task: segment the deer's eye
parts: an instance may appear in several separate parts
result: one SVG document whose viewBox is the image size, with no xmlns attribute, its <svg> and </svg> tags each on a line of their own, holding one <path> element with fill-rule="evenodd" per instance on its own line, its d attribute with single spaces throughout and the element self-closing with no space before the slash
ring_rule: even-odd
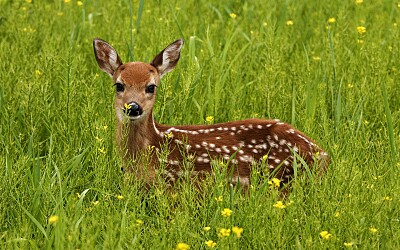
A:
<svg viewBox="0 0 400 250">
<path fill-rule="evenodd" d="M 125 89 L 123 84 L 121 83 L 115 83 L 114 85 L 116 89 L 116 92 L 123 92 L 124 90 Z"/>
<path fill-rule="evenodd" d="M 145 92 L 148 93 L 154 93 L 156 85 L 154 84 L 150 84 L 152 85 L 147 86 Z"/>
</svg>

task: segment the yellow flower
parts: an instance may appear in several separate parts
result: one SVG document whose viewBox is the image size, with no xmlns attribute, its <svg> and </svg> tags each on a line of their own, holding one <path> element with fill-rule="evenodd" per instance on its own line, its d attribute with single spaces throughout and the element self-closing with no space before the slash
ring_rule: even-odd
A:
<svg viewBox="0 0 400 250">
<path fill-rule="evenodd" d="M 374 227 L 370 227 L 369 230 L 372 234 L 374 234 L 378 232 L 378 229 Z"/>
<path fill-rule="evenodd" d="M 237 227 L 238 226 L 234 226 L 232 228 L 232 232 L 237 236 L 235 237 L 240 238 L 243 231 L 243 228 Z"/>
<path fill-rule="evenodd" d="M 84 5 L 83 4 L 83 2 L 81 1 L 77 1 L 77 5 L 80 6 Z"/>
<path fill-rule="evenodd" d="M 42 75 L 42 72 L 39 70 L 35 70 L 35 75 L 38 77 Z"/>
<path fill-rule="evenodd" d="M 286 25 L 291 26 L 295 23 L 291 20 L 287 20 L 286 23 Z"/>
<path fill-rule="evenodd" d="M 204 226 L 203 231 L 207 232 L 212 228 L 210 227 L 205 227 Z"/>
<path fill-rule="evenodd" d="M 59 16 L 63 16 L 65 14 L 62 12 L 57 12 L 58 17 Z"/>
<path fill-rule="evenodd" d="M 215 200 L 218 202 L 222 202 L 223 201 L 223 197 L 221 195 L 217 197 L 215 197 Z"/>
<path fill-rule="evenodd" d="M 107 153 L 106 152 L 103 146 L 102 148 L 98 148 L 99 152 L 103 154 Z"/>
<path fill-rule="evenodd" d="M 176 246 L 176 250 L 188 250 L 190 247 L 188 244 L 184 243 L 178 243 Z"/>
<path fill-rule="evenodd" d="M 210 248 L 214 248 L 217 244 L 217 243 L 211 240 L 209 240 L 205 242 L 206 246 Z"/>
<path fill-rule="evenodd" d="M 32 3 L 32 0 L 25 0 L 26 3 Z"/>
<path fill-rule="evenodd" d="M 352 242 L 344 242 L 344 246 L 347 247 L 351 247 L 355 244 Z"/>
<path fill-rule="evenodd" d="M 265 154 L 262 158 L 264 163 L 265 162 L 268 160 L 268 154 Z"/>
<path fill-rule="evenodd" d="M 323 238 L 321 239 L 328 240 L 332 237 L 332 233 L 331 235 L 328 231 L 321 231 L 320 234 L 320 236 Z"/>
<path fill-rule="evenodd" d="M 119 200 L 123 200 L 124 198 L 125 197 L 121 195 L 117 195 L 117 199 Z"/>
<path fill-rule="evenodd" d="M 173 133 L 171 132 L 167 134 L 167 138 L 169 139 L 173 137 Z"/>
<path fill-rule="evenodd" d="M 393 199 L 389 196 L 386 196 L 382 199 L 385 201 L 390 201 Z"/>
<path fill-rule="evenodd" d="M 135 221 L 137 226 L 139 226 L 143 224 L 144 223 L 143 220 L 138 219 Z"/>
<path fill-rule="evenodd" d="M 214 117 L 212 116 L 207 116 L 206 119 L 206 121 L 210 123 L 214 121 Z"/>
<path fill-rule="evenodd" d="M 234 13 L 230 13 L 230 17 L 233 19 L 234 19 L 238 16 Z"/>
<path fill-rule="evenodd" d="M 59 216 L 55 215 L 53 215 L 48 218 L 48 223 L 52 225 L 55 225 L 59 220 Z"/>
<path fill-rule="evenodd" d="M 68 3 L 72 0 L 64 0 L 64 3 Z"/>
<path fill-rule="evenodd" d="M 218 237 L 223 238 L 221 237 L 226 237 L 230 236 L 230 234 L 231 230 L 229 229 L 222 228 L 219 230 Z"/>
<path fill-rule="evenodd" d="M 126 103 L 124 103 L 124 108 L 127 110 L 131 109 L 131 105 Z"/>
<path fill-rule="evenodd" d="M 222 216 L 225 217 L 230 217 L 232 214 L 232 210 L 231 210 L 228 208 L 224 208 L 222 212 L 221 213 Z"/>
<path fill-rule="evenodd" d="M 361 35 L 365 33 L 366 33 L 366 27 L 362 26 L 358 26 L 357 29 L 358 33 Z"/>
<path fill-rule="evenodd" d="M 268 181 L 268 183 L 270 186 L 271 187 L 276 187 L 274 188 L 280 187 L 280 182 L 281 182 L 280 180 L 276 178 L 272 178 L 272 179 Z"/>
<path fill-rule="evenodd" d="M 340 217 L 340 212 L 338 211 L 336 211 L 334 215 L 336 217 Z"/>
<path fill-rule="evenodd" d="M 284 209 L 286 207 L 283 203 L 282 201 L 277 201 L 277 203 L 273 205 L 275 208 Z"/>
<path fill-rule="evenodd" d="M 356 2 L 355 0 L 356 4 L 362 4 L 363 2 L 363 0 L 356 0 Z"/>
<path fill-rule="evenodd" d="M 333 17 L 332 17 L 328 19 L 328 23 L 332 24 L 336 22 L 336 19 Z"/>
<path fill-rule="evenodd" d="M 314 56 L 311 58 L 315 61 L 321 61 L 321 58 L 318 56 Z"/>
</svg>

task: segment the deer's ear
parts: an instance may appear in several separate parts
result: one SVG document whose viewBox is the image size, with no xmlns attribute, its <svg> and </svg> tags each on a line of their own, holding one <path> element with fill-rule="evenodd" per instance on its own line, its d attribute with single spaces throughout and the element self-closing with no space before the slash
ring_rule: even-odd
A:
<svg viewBox="0 0 400 250">
<path fill-rule="evenodd" d="M 180 51 L 184 43 L 182 39 L 179 39 L 168 46 L 155 57 L 150 64 L 156 68 L 157 68 L 158 72 L 159 72 L 160 78 L 165 74 L 169 72 L 174 69 L 180 57 Z"/>
<path fill-rule="evenodd" d="M 122 62 L 118 55 L 116 51 L 111 45 L 104 41 L 100 39 L 94 39 L 93 44 L 95 56 L 97 62 L 101 70 L 105 72 L 111 76 L 112 77 L 118 68 L 118 67 L 122 65 Z"/>
</svg>

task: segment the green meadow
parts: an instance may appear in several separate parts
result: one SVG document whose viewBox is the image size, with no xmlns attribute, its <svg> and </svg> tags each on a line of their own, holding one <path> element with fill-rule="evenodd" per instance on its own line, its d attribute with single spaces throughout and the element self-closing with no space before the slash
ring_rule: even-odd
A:
<svg viewBox="0 0 400 250">
<path fill-rule="evenodd" d="M 369 1 L 356 0 L 336 1 L 279 0 L 227 1 L 128 0 L 120 1 L 83 0 L 0 0 L 0 249 L 320 249 L 400 249 L 400 4 L 399 0 Z M 313 139 L 329 153 L 332 160 L 327 172 L 320 178 L 314 172 L 302 171 L 294 178 L 289 196 L 283 201 L 273 183 L 261 178 L 257 170 L 253 171 L 251 191 L 248 195 L 227 184 L 224 165 L 214 166 L 215 175 L 204 182 L 200 191 L 184 176 L 170 192 L 162 183 L 145 192 L 133 176 L 124 176 L 115 138 L 116 125 L 113 104 L 115 89 L 109 76 L 99 70 L 94 57 L 92 42 L 95 37 L 104 39 L 115 47 L 123 61 L 151 61 L 156 54 L 178 38 L 183 38 L 185 42 L 177 68 L 162 79 L 154 111 L 156 121 L 168 125 L 217 123 L 248 118 L 278 119 L 290 123 Z"/>
</svg>

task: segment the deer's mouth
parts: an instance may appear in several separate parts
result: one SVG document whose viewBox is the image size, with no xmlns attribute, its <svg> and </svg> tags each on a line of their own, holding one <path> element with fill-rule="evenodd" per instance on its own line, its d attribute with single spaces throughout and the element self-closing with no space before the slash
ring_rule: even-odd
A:
<svg viewBox="0 0 400 250">
<path fill-rule="evenodd" d="M 136 121 L 141 119 L 145 116 L 145 112 L 141 112 L 140 114 L 136 114 L 128 113 L 125 109 L 119 108 L 116 111 L 118 119 L 121 121 Z"/>
</svg>

